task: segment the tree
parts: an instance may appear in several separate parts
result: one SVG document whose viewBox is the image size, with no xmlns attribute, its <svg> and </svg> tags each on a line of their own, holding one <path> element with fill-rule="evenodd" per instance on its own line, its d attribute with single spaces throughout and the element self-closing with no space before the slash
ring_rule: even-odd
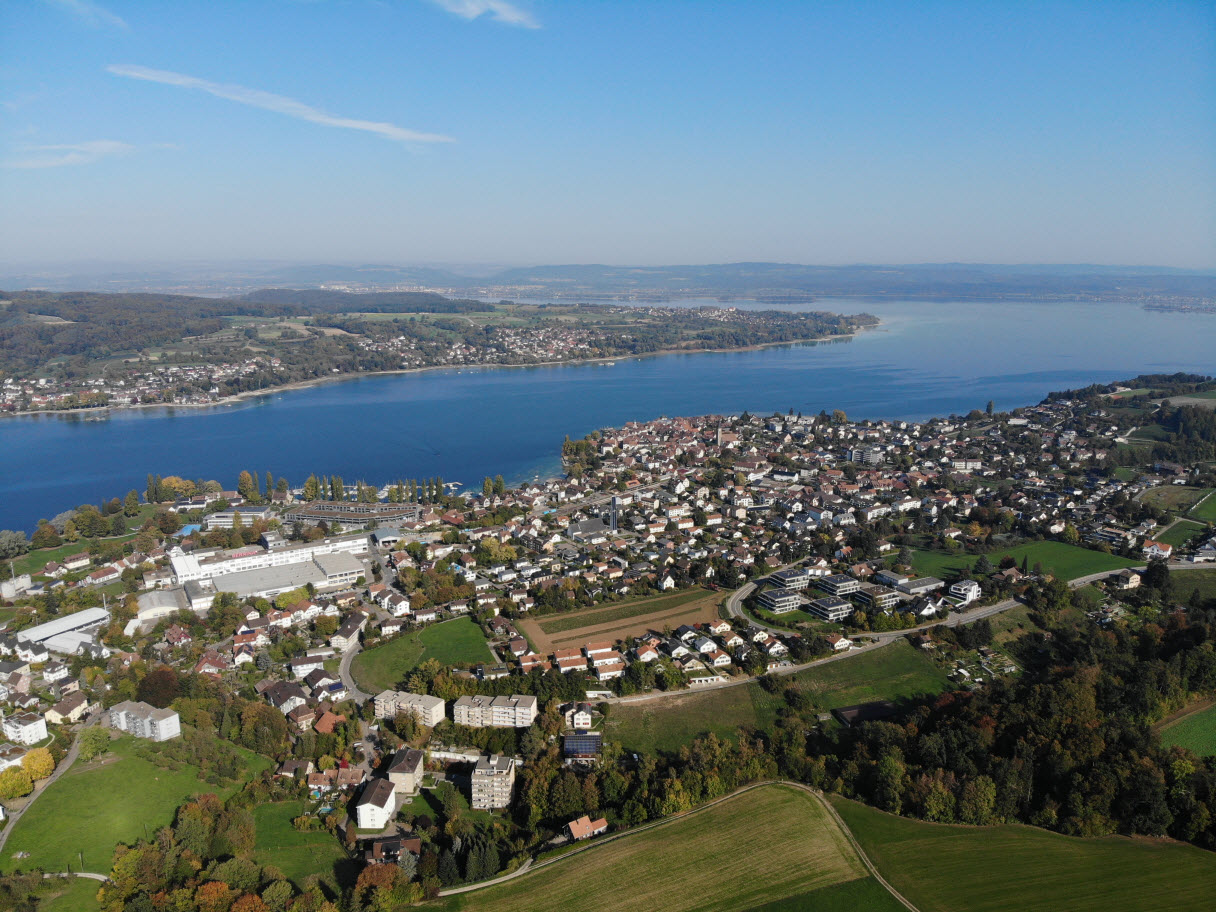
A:
<svg viewBox="0 0 1216 912">
<path fill-rule="evenodd" d="M 29 773 L 21 766 L 12 766 L 0 773 L 0 798 L 11 799 L 22 797 L 31 793 L 33 789 L 33 783 Z"/>
<path fill-rule="evenodd" d="M 494 492 L 499 495 L 505 494 L 505 484 L 503 476 L 500 474 L 495 476 L 494 481 Z"/>
<path fill-rule="evenodd" d="M 844 424 L 848 420 L 846 412 L 840 409 L 835 409 L 832 414 L 832 421 L 836 424 Z"/>
<path fill-rule="evenodd" d="M 126 516 L 131 517 L 138 515 L 140 508 L 139 498 L 137 492 L 132 489 L 127 494 L 124 500 L 123 507 L 123 511 Z"/>
<path fill-rule="evenodd" d="M 165 708 L 177 697 L 180 687 L 177 672 L 167 665 L 161 665 L 146 675 L 140 683 L 137 692 L 138 699 L 159 708 Z"/>
<path fill-rule="evenodd" d="M 303 493 L 305 500 L 310 502 L 318 499 L 320 494 L 320 483 L 315 475 L 310 475 L 306 481 L 304 486 Z"/>
<path fill-rule="evenodd" d="M 82 731 L 79 738 L 80 749 L 79 756 L 82 761 L 88 761 L 108 751 L 110 739 L 109 734 L 104 728 L 90 727 Z"/>
<path fill-rule="evenodd" d="M 59 534 L 53 526 L 45 520 L 41 520 L 38 525 L 31 539 L 31 546 L 35 549 L 40 549 L 51 548 L 59 546 L 62 542 Z"/>
<path fill-rule="evenodd" d="M 48 777 L 54 772 L 55 764 L 49 749 L 39 746 L 28 751 L 21 761 L 22 768 L 27 772 L 32 780 L 37 781 Z"/>
<path fill-rule="evenodd" d="M 248 471 L 243 471 L 238 475 L 237 490 L 241 497 L 248 501 L 253 501 L 257 499 L 256 483 L 252 474 Z"/>
<path fill-rule="evenodd" d="M 112 536 L 118 537 L 124 535 L 127 531 L 126 522 L 122 513 L 115 513 L 112 518 L 110 531 Z"/>
<path fill-rule="evenodd" d="M 488 497 L 492 495 L 494 491 L 494 484 L 492 479 L 488 476 L 486 476 L 483 482 L 482 490 L 484 496 Z"/>
<path fill-rule="evenodd" d="M 992 416 L 994 412 L 994 400 L 988 400 L 986 408 L 986 413 L 988 416 Z"/>
<path fill-rule="evenodd" d="M 0 530 L 0 559 L 10 559 L 26 553 L 29 549 L 29 543 L 24 532 L 11 530 Z"/>
</svg>

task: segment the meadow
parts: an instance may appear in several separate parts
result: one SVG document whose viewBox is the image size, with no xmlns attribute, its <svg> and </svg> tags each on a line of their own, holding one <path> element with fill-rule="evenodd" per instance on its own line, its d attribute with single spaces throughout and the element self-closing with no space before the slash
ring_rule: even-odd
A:
<svg viewBox="0 0 1216 912">
<path fill-rule="evenodd" d="M 361 652 L 352 662 L 352 673 L 361 689 L 373 693 L 395 688 L 404 676 L 423 661 L 434 659 L 445 665 L 469 665 L 492 661 L 493 657 L 484 634 L 472 619 L 465 617 L 442 622 L 404 633 L 383 644 Z"/>
<path fill-rule="evenodd" d="M 1173 484 L 1154 487 L 1144 493 L 1139 500 L 1144 503 L 1162 510 L 1175 511 L 1184 513 L 1192 507 L 1208 493 L 1208 489 Z"/>
<path fill-rule="evenodd" d="M 1200 756 L 1216 756 L 1216 703 L 1182 715 L 1160 728 L 1161 741 L 1166 747 L 1179 746 L 1187 748 Z"/>
<path fill-rule="evenodd" d="M 1212 491 L 1201 501 L 1195 504 L 1190 510 L 1188 515 L 1197 520 L 1216 523 L 1216 491 Z"/>
<path fill-rule="evenodd" d="M 1155 540 L 1171 545 L 1177 549 L 1185 545 L 1195 534 L 1204 530 L 1204 524 L 1183 519 L 1176 522 L 1166 531 L 1154 536 Z"/>
<path fill-rule="evenodd" d="M 1212 886 L 1216 881 L 1216 854 L 1172 841 L 1115 837 L 1080 839 L 1021 825 L 977 827 L 937 824 L 897 817 L 849 800 L 834 797 L 830 800 L 881 875 L 922 912 L 1020 912 L 1029 908 L 1039 912 L 1138 912 L 1148 909 L 1168 909 L 1172 912 L 1199 912 L 1211 909 Z"/>
<path fill-rule="evenodd" d="M 306 832 L 297 831 L 291 824 L 292 819 L 305 813 L 305 804 L 299 801 L 287 801 L 259 805 L 254 811 L 256 830 L 254 861 L 261 865 L 271 865 L 277 868 L 299 888 L 303 889 L 305 878 L 316 873 L 321 881 L 337 893 L 338 875 L 336 867 L 346 860 L 346 855 L 336 837 L 323 829 Z"/>
<path fill-rule="evenodd" d="M 214 793 L 225 798 L 239 789 L 240 783 L 221 788 L 199 779 L 197 768 L 185 766 L 177 770 L 167 770 L 135 755 L 136 739 L 126 736 L 111 742 L 109 754 L 87 764 L 76 765 L 46 789 L 16 824 L 0 862 L 0 870 L 43 868 L 48 871 L 83 870 L 104 874 L 110 870 L 115 846 L 120 843 L 131 844 L 172 822 L 177 807 L 196 794 Z M 252 778 L 271 765 L 269 760 L 244 750 L 248 778 Z M 28 857 L 14 858 L 20 852 L 29 853 Z"/>
<path fill-rule="evenodd" d="M 510 882 L 484 890 L 448 897 L 436 904 L 439 909 L 485 912 L 606 912 L 659 909 L 669 912 L 737 912 L 744 910 L 869 909 L 881 912 L 903 908 L 872 879 L 845 835 L 816 797 L 787 785 L 767 785 L 735 795 L 719 803 L 662 824 L 566 856 Z"/>
<path fill-rule="evenodd" d="M 1044 571 L 1061 579 L 1070 580 L 1096 573 L 1142 565 L 1143 563 L 1055 541 L 1028 542 L 1008 548 L 999 548 L 986 555 L 995 567 L 1006 556 L 1012 557 L 1020 568 L 1024 557 L 1030 570 L 1039 563 Z M 979 556 L 962 553 L 952 554 L 917 549 L 913 551 L 913 566 L 918 574 L 950 580 L 964 567 L 973 567 Z"/>
<path fill-rule="evenodd" d="M 936 695 L 951 686 L 943 670 L 903 639 L 881 648 L 778 678 L 780 687 L 775 695 L 754 683 L 655 700 L 614 705 L 604 726 L 605 736 L 631 750 L 650 753 L 674 752 L 700 735 L 711 732 L 725 739 L 735 740 L 743 729 L 770 729 L 784 703 L 782 692 L 791 685 L 811 694 L 816 705 L 825 710 L 869 701 L 905 699 Z"/>
</svg>

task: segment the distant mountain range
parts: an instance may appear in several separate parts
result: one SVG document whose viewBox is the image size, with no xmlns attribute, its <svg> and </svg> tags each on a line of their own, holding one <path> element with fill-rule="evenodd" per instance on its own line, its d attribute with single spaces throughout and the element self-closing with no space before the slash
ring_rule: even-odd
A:
<svg viewBox="0 0 1216 912">
<path fill-rule="evenodd" d="M 1197 300 L 1216 298 L 1216 272 L 1158 267 L 1121 267 L 1086 265 L 997 265 L 951 264 L 820 266 L 772 263 L 734 263 L 730 264 L 654 266 L 564 265 L 506 268 L 448 268 L 377 265 L 278 265 L 159 268 L 149 271 L 0 274 L 0 287 L 74 290 L 167 292 L 231 296 L 269 287 L 320 288 L 354 292 L 432 290 L 451 295 L 600 300 L 612 299 L 657 300 L 676 297 L 753 298 L 774 303 L 803 301 L 822 296 L 1048 299 L 1053 298 L 1111 298 Z"/>
</svg>

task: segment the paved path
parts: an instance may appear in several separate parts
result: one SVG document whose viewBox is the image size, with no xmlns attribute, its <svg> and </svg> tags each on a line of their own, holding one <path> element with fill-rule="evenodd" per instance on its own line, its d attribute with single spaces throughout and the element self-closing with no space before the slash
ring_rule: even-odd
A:
<svg viewBox="0 0 1216 912">
<path fill-rule="evenodd" d="M 73 877 L 89 879 L 104 883 L 109 882 L 109 877 L 106 875 L 90 872 L 81 872 L 57 873 L 46 873 L 43 875 L 44 879 L 51 879 L 58 878 Z"/>
<path fill-rule="evenodd" d="M 360 704 L 375 695 L 366 693 L 359 689 L 351 672 L 351 664 L 356 656 L 362 651 L 362 642 L 357 640 L 354 645 L 342 655 L 339 671 L 341 679 L 351 699 Z"/>
<path fill-rule="evenodd" d="M 83 725 L 77 734 L 71 747 L 60 764 L 55 769 L 51 775 L 34 792 L 24 807 L 11 813 L 8 822 L 0 836 L 0 851 L 2 851 L 10 834 L 14 831 L 17 823 L 24 814 L 45 791 L 62 775 L 72 766 L 79 754 L 81 733 L 100 719 L 101 713 L 95 713 L 93 717 Z"/>
</svg>

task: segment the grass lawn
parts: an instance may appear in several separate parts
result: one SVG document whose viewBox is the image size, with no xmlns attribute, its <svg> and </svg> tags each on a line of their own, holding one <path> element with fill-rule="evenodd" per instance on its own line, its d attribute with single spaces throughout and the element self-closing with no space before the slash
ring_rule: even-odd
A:
<svg viewBox="0 0 1216 912">
<path fill-rule="evenodd" d="M 584 627 L 623 620 L 679 607 L 713 594 L 699 587 L 687 590 L 659 597 L 630 602 L 606 608 L 576 612 L 538 621 L 540 628 L 547 634 L 556 634 Z"/>
<path fill-rule="evenodd" d="M 1189 512 L 1189 516 L 1195 519 L 1206 522 L 1216 522 L 1216 490 L 1208 494 L 1205 499 L 1193 506 Z"/>
<path fill-rule="evenodd" d="M 346 860 L 346 854 L 334 836 L 322 829 L 302 833 L 292 826 L 291 820 L 304 812 L 306 805 L 298 800 L 260 805 L 253 811 L 257 827 L 254 860 L 261 865 L 274 865 L 301 890 L 305 880 L 311 874 L 318 874 L 321 880 L 337 893 L 337 878 L 334 866 Z"/>
<path fill-rule="evenodd" d="M 1189 599 L 1194 590 L 1198 589 L 1202 599 L 1216 599 L 1216 566 L 1209 569 L 1192 571 L 1188 570 L 1181 570 L 1171 573 L 1174 597 L 1185 603 Z"/>
<path fill-rule="evenodd" d="M 172 772 L 135 756 L 135 739 L 126 736 L 111 742 L 110 754 L 96 762 L 75 766 L 42 793 L 29 811 L 22 816 L 5 846 L 4 858 L 0 858 L 0 871 L 40 867 L 48 871 L 80 870 L 82 853 L 85 870 L 104 874 L 110 870 L 114 848 L 119 843 L 132 843 L 153 833 L 157 828 L 171 823 L 177 807 L 195 794 L 214 793 L 226 798 L 239 787 L 217 788 L 198 778 L 196 769 L 186 767 Z M 242 750 L 248 761 L 250 777 L 271 765 L 269 760 Z M 28 851 L 29 857 L 14 859 L 15 853 Z"/>
<path fill-rule="evenodd" d="M 860 886 L 852 897 L 870 896 L 879 902 L 848 905 L 832 888 L 869 880 L 866 869 L 841 831 L 814 796 L 787 786 L 773 785 L 751 790 L 691 815 L 565 857 L 544 868 L 497 887 L 444 899 L 441 908 L 482 912 L 615 912 L 622 909 L 661 909 L 665 912 L 738 912 L 763 908 L 772 912 L 797 909 L 895 909 L 890 900 Z M 822 889 L 828 902 L 821 908 L 815 901 Z"/>
<path fill-rule="evenodd" d="M 1168 439 L 1169 433 L 1164 427 L 1154 424 L 1149 424 L 1136 429 L 1129 437 L 1128 440 L 1157 441 L 1164 441 Z"/>
<path fill-rule="evenodd" d="M 48 887 L 44 898 L 40 898 L 37 904 L 37 912 L 92 912 L 101 908 L 95 896 L 103 884 L 87 878 L 71 878 L 54 882 L 52 886 Z"/>
<path fill-rule="evenodd" d="M 1183 547 L 1196 533 L 1203 531 L 1205 527 L 1203 524 L 1184 519 L 1176 522 L 1166 532 L 1153 536 L 1157 540 L 1172 545 L 1175 549 Z"/>
<path fill-rule="evenodd" d="M 1152 488 L 1144 493 L 1140 500 L 1144 503 L 1159 509 L 1185 512 L 1204 496 L 1208 493 L 1208 489 L 1172 484 Z"/>
<path fill-rule="evenodd" d="M 425 660 L 434 658 L 444 665 L 475 664 L 493 660 L 484 634 L 472 619 L 464 617 L 428 626 L 416 631 L 409 631 L 380 646 L 361 652 L 352 662 L 352 672 L 361 689 L 374 693 L 395 687 L 408 672 Z"/>
<path fill-rule="evenodd" d="M 1178 746 L 1186 747 L 1201 756 L 1216 756 L 1216 704 L 1202 710 L 1182 717 L 1161 730 L 1162 743 L 1167 747 Z"/>
<path fill-rule="evenodd" d="M 711 731 L 721 738 L 735 740 L 743 729 L 770 729 L 785 701 L 780 692 L 772 695 L 755 683 L 658 700 L 613 706 L 604 728 L 606 738 L 620 743 L 627 749 L 646 753 L 673 752 L 701 735 Z M 792 685 L 812 693 L 817 705 L 825 709 L 878 700 L 896 700 L 937 694 L 951 687 L 944 671 L 903 639 L 883 648 L 781 678 L 781 691 Z"/>
<path fill-rule="evenodd" d="M 832 798 L 832 802 L 880 873 L 923 912 L 1021 912 L 1032 908 L 1036 912 L 1140 912 L 1147 909 L 1168 909 L 1174 912 L 1210 909 L 1216 874 L 1216 854 L 1173 842 L 1115 837 L 1080 839 L 1018 825 L 979 827 L 941 825 L 895 817 L 846 799 Z"/>
<path fill-rule="evenodd" d="M 712 732 L 724 739 L 736 740 L 741 729 L 763 728 L 762 716 L 758 714 L 756 695 L 760 689 L 754 685 L 743 685 L 713 691 L 695 692 L 672 698 L 613 706 L 604 726 L 605 739 L 620 742 L 627 749 L 644 753 L 674 752 L 704 733 Z"/>
<path fill-rule="evenodd" d="M 1031 570 L 1039 562 L 1043 570 L 1067 581 L 1095 573 L 1139 565 L 1135 561 L 1055 541 L 1038 541 L 995 550 L 986 556 L 993 565 L 997 567 L 1004 556 L 1012 556 L 1019 567 L 1024 556 Z M 964 566 L 971 567 L 978 559 L 978 555 L 971 555 L 960 552 L 956 554 L 919 550 L 913 551 L 913 566 L 918 574 L 949 580 Z"/>
<path fill-rule="evenodd" d="M 914 647 L 903 638 L 889 645 L 867 653 L 800 672 L 788 680 L 813 696 L 817 705 L 825 709 L 881 700 L 897 701 L 901 699 L 935 695 L 949 689 L 951 685 L 945 673 L 923 652 Z M 769 699 L 780 700 L 778 695 Z"/>
</svg>

